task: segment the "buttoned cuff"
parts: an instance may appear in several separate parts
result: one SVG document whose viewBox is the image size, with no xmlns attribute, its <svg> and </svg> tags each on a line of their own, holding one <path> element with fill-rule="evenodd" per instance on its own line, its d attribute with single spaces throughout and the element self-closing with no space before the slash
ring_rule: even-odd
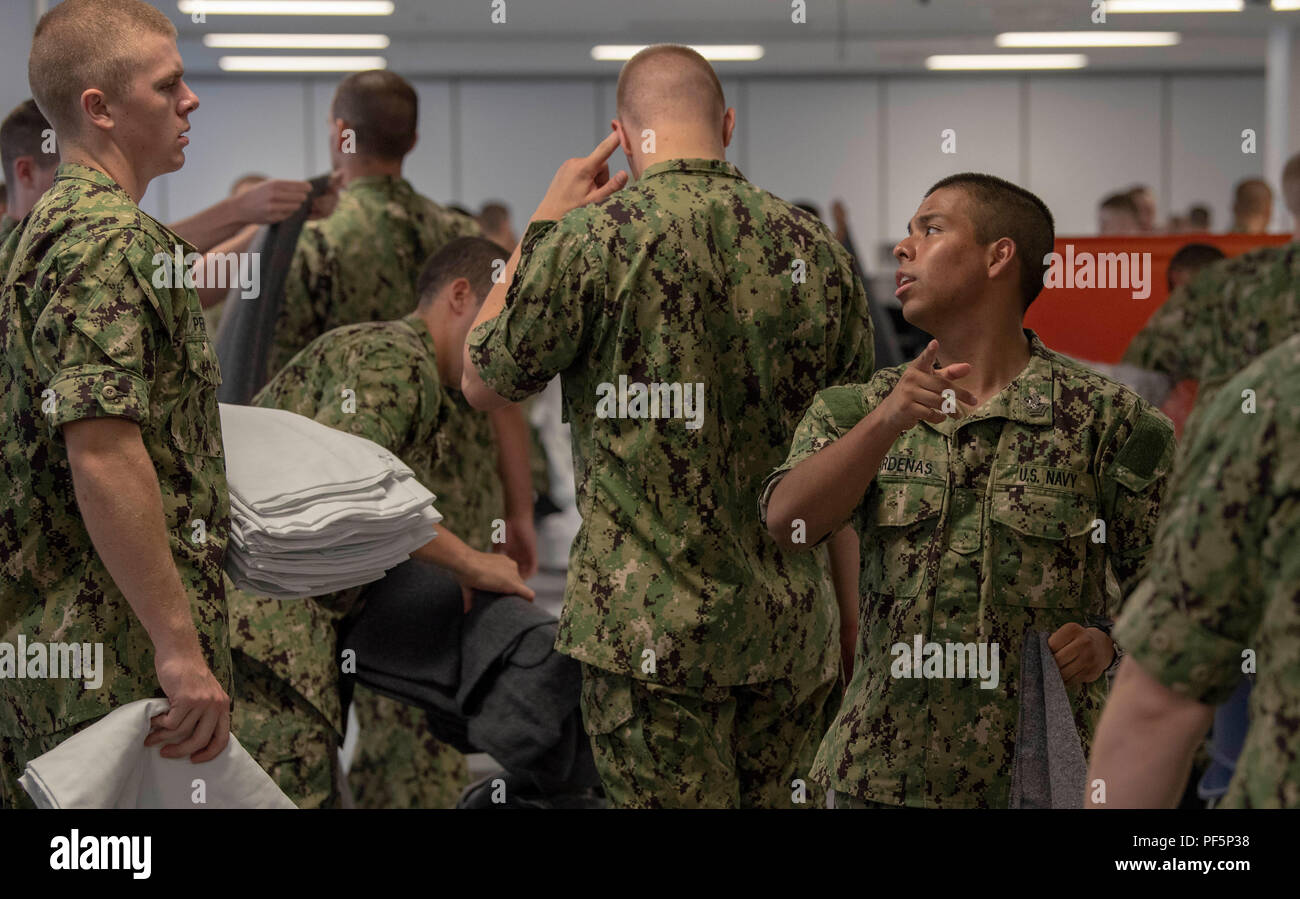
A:
<svg viewBox="0 0 1300 899">
<path fill-rule="evenodd" d="M 104 365 L 86 365 L 59 371 L 42 392 L 39 405 L 52 435 L 57 440 L 61 426 L 69 422 L 90 418 L 107 417 L 118 417 L 140 422 L 147 420 L 149 405 L 149 388 L 147 383 L 133 372 Z"/>
<path fill-rule="evenodd" d="M 1207 705 L 1219 705 L 1231 695 L 1241 679 L 1244 647 L 1234 640 L 1204 629 L 1169 597 L 1161 594 L 1155 581 L 1148 579 L 1143 581 L 1129 599 L 1115 628 L 1114 639 L 1153 677 L 1177 693 Z"/>
<path fill-rule="evenodd" d="M 551 378 L 539 380 L 521 367 L 507 348 L 498 329 L 502 327 L 501 315 L 494 319 L 484 322 L 470 332 L 467 339 L 468 355 L 484 384 L 500 396 L 513 402 L 519 402 L 543 389 Z"/>
</svg>

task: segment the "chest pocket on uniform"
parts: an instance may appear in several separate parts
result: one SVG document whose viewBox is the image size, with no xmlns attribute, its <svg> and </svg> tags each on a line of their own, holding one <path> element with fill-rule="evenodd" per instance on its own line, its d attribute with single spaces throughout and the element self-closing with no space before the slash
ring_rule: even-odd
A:
<svg viewBox="0 0 1300 899">
<path fill-rule="evenodd" d="M 177 446 L 187 453 L 211 456 L 222 456 L 222 446 L 217 395 L 217 387 L 222 383 L 217 355 L 205 335 L 186 339 L 184 347 L 184 382 L 181 395 L 172 411 L 170 425 L 171 435 Z"/>
<path fill-rule="evenodd" d="M 902 597 L 916 597 L 923 582 L 931 540 L 943 508 L 945 485 L 912 480 L 889 480 L 877 477 L 876 488 L 868 493 L 862 542 L 863 591 Z"/>
<path fill-rule="evenodd" d="M 1096 499 L 1089 495 L 1016 486 L 994 486 L 990 507 L 991 563 L 995 601 L 1011 605 L 1048 608 L 1075 608 L 1083 603 L 1083 584 L 1088 544 L 1094 521 L 1098 516 Z"/>
</svg>

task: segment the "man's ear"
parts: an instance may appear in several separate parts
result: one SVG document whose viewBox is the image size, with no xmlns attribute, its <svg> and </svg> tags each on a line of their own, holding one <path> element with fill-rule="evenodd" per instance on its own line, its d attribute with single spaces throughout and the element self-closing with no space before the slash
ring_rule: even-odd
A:
<svg viewBox="0 0 1300 899">
<path fill-rule="evenodd" d="M 612 130 L 619 135 L 619 144 L 624 153 L 625 157 L 630 161 L 632 158 L 632 142 L 623 124 L 617 117 L 611 120 Z"/>
<path fill-rule="evenodd" d="M 104 94 L 101 90 L 94 88 L 89 88 L 80 95 L 80 107 L 87 118 L 93 126 L 104 131 L 111 131 L 114 126 L 114 121 Z"/>
<path fill-rule="evenodd" d="M 472 314 L 476 314 L 477 299 L 468 280 L 463 277 L 458 277 L 451 282 L 447 289 L 447 299 L 452 313 L 457 316 L 464 314 L 467 310 Z"/>
<path fill-rule="evenodd" d="M 1013 268 L 1018 254 L 1018 249 L 1011 238 L 1004 237 L 997 240 L 988 249 L 988 274 L 990 279 L 994 279 Z"/>
<path fill-rule="evenodd" d="M 724 115 L 723 122 L 723 147 L 729 147 L 734 132 L 735 122 L 735 107 L 728 107 Z"/>
<path fill-rule="evenodd" d="M 22 183 L 29 187 L 33 186 L 34 182 L 34 175 L 36 168 L 33 158 L 30 156 L 19 156 L 14 161 L 14 178 L 15 182 Z"/>
</svg>

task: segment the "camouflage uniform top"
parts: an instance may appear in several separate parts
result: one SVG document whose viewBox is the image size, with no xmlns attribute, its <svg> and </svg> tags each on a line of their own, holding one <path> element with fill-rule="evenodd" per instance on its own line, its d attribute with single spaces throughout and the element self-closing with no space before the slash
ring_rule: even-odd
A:
<svg viewBox="0 0 1300 899">
<path fill-rule="evenodd" d="M 454 238 L 481 235 L 477 222 L 419 195 L 405 179 L 388 176 L 368 176 L 352 180 L 341 193 L 336 209 L 328 218 L 306 223 L 299 237 L 284 290 L 283 304 L 275 329 L 268 372 L 278 372 L 300 350 L 327 331 L 348 324 L 399 319 L 416 306 L 415 285 L 426 260 Z"/>
<path fill-rule="evenodd" d="M 1156 538 L 1149 574 L 1128 601 L 1116 629 L 1117 637 L 1148 673 L 1178 692 L 1208 706 L 1224 702 L 1237 686 L 1252 650 L 1255 678 L 1250 700 L 1250 726 L 1223 807 L 1300 807 L 1300 579 L 1300 450 L 1300 408 L 1295 401 L 1296 384 L 1300 384 L 1300 338 L 1298 334 L 1276 347 L 1229 381 L 1205 410 L 1200 427 L 1186 435 Z M 1253 389 L 1256 412 L 1248 413 L 1241 393 Z"/>
<path fill-rule="evenodd" d="M 17 229 L 18 221 L 7 215 L 0 216 L 0 245 Z M 0 270 L 1 276 L 4 270 Z"/>
<path fill-rule="evenodd" d="M 503 515 L 504 501 L 497 469 L 496 443 L 488 415 L 471 409 L 459 389 L 442 383 L 438 373 L 433 339 L 423 320 L 413 313 L 402 320 L 344 326 L 317 339 L 299 354 L 254 398 L 255 405 L 284 409 L 372 440 L 393 452 L 415 472 L 417 479 L 437 495 L 436 505 L 449 528 L 477 550 L 489 550 L 492 520 Z M 292 685 L 341 729 L 342 721 L 337 696 L 339 667 L 334 657 L 336 625 L 352 609 L 363 587 L 314 599 L 274 600 L 231 591 L 231 647 L 256 659 Z M 345 389 L 354 390 L 355 412 L 343 411 Z"/>
<path fill-rule="evenodd" d="M 517 400 L 541 390 L 553 375 L 561 372 L 565 418 L 572 423 L 578 506 L 583 522 L 574 544 L 557 648 L 602 669 L 676 686 L 726 686 L 808 674 L 834 676 L 834 595 L 821 558 L 782 551 L 759 526 L 755 503 L 763 478 L 778 462 L 800 416 L 818 389 L 868 376 L 873 364 L 872 331 L 864 291 L 849 256 L 817 219 L 749 183 L 734 166 L 724 160 L 680 159 L 649 166 L 636 183 L 599 204 L 574 209 L 560 220 L 532 223 L 502 314 L 469 334 L 470 354 L 484 381 L 501 396 Z M 631 414 L 687 412 L 685 405 L 702 393 L 701 427 L 687 427 L 684 418 L 615 418 L 622 383 L 635 398 L 649 385 L 678 383 L 680 391 L 654 389 L 648 401 L 628 399 Z"/>
<path fill-rule="evenodd" d="M 4 356 L 0 366 L 4 491 L 0 521 L 0 627 L 6 641 L 102 643 L 105 680 L 100 690 L 83 690 L 80 680 L 0 679 L 0 736 L 41 736 L 101 715 L 124 703 L 160 694 L 151 640 L 101 561 L 79 515 L 61 425 L 86 418 L 121 417 L 137 423 L 160 484 L 162 508 L 172 555 L 190 601 L 201 647 L 215 676 L 229 691 L 230 665 L 222 568 L 229 526 L 229 507 L 216 390 L 221 378 L 194 288 L 156 286 L 167 272 L 157 260 L 193 251 L 178 236 L 148 216 L 106 175 L 83 165 L 61 164 L 54 183 L 29 216 L 0 294 Z M 206 539 L 194 543 L 196 519 L 205 522 Z"/>
<path fill-rule="evenodd" d="M 1266 247 L 1207 266 L 1191 282 L 1176 290 L 1132 340 L 1123 358 L 1126 363 L 1167 374 L 1176 380 L 1194 379 L 1200 382 L 1197 409 L 1209 402 L 1216 389 L 1261 354 L 1300 331 L 1300 241 L 1277 247 Z"/>
<path fill-rule="evenodd" d="M 838 717 L 822 743 L 812 776 L 858 798 L 893 804 L 930 807 L 1007 807 L 1017 731 L 1021 648 L 1030 629 L 1053 633 L 1066 623 L 1107 624 L 1116 616 L 1118 599 L 1105 585 L 1109 569 L 1127 589 L 1143 569 L 1175 445 L 1169 420 L 1125 387 L 1046 348 L 1031 332 L 1031 361 L 1009 385 L 962 419 L 916 425 L 895 440 L 851 521 L 861 540 L 861 608 L 855 670 Z M 891 392 L 905 368 L 880 370 L 869 383 L 820 392 L 799 427 L 786 462 L 771 476 L 763 497 L 764 508 L 776 481 L 795 465 L 846 434 Z M 998 643 L 999 679 L 994 687 L 983 689 L 978 678 L 893 677 L 896 643 L 914 650 L 917 634 L 923 643 Z M 1068 689 L 1085 753 L 1103 702 L 1106 678 Z"/>
</svg>

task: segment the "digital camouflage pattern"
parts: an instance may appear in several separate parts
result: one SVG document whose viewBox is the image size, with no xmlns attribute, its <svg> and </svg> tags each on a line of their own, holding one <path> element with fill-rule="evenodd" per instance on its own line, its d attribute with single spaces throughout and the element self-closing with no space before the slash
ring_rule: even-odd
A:
<svg viewBox="0 0 1300 899">
<path fill-rule="evenodd" d="M 300 350 L 329 330 L 354 323 L 400 319 L 416 306 L 415 285 L 426 261 L 446 244 L 459 237 L 480 236 L 481 230 L 473 219 L 443 207 L 417 193 L 407 181 L 399 177 L 377 175 L 354 179 L 341 191 L 336 208 L 328 218 L 306 222 L 299 237 L 285 285 L 282 307 L 275 329 L 268 372 L 278 372 Z"/>
<path fill-rule="evenodd" d="M 817 219 L 749 183 L 733 165 L 722 160 L 676 159 L 647 167 L 636 184 L 554 221 L 530 224 L 503 313 L 469 333 L 470 358 L 489 388 L 514 401 L 541 390 L 556 373 L 562 374 L 565 417 L 572 426 L 578 509 L 584 519 L 574 544 L 556 648 L 592 666 L 670 686 L 726 686 L 805 676 L 818 684 L 838 670 L 835 599 L 823 554 L 785 553 L 761 529 L 755 503 L 764 475 L 777 465 L 801 415 L 818 389 L 870 376 L 873 339 L 866 298 L 850 257 Z M 683 418 L 605 418 L 596 413 L 601 383 L 617 386 L 622 375 L 629 382 L 703 384 L 702 427 L 690 429 Z"/>
<path fill-rule="evenodd" d="M 360 728 L 360 735 L 347 779 L 357 808 L 384 809 L 454 809 L 462 790 L 470 784 L 467 758 L 454 748 L 435 739 L 428 725 L 426 712 L 373 692 L 358 685 L 353 700 Z"/>
<path fill-rule="evenodd" d="M 216 392 L 221 376 L 193 288 L 156 286 L 155 255 L 192 252 L 181 238 L 145 214 L 108 176 L 88 167 L 65 163 L 26 221 L 0 294 L 0 335 L 4 351 L 0 366 L 0 455 L 3 480 L 0 521 L 0 641 L 103 643 L 104 683 L 98 690 L 85 690 L 81 680 L 0 678 L 0 736 L 31 738 L 59 731 L 132 701 L 162 695 L 154 669 L 153 644 L 97 554 L 79 514 L 61 425 L 93 417 L 120 417 L 136 422 L 158 477 L 166 529 L 174 562 L 191 605 L 199 643 L 216 680 L 229 692 L 231 675 L 222 567 L 229 527 L 229 505 Z M 204 522 L 203 539 L 195 541 L 196 521 Z"/>
<path fill-rule="evenodd" d="M 277 785 L 300 809 L 339 808 L 340 800 L 336 780 L 340 737 L 333 722 L 329 721 L 298 692 L 277 675 L 237 650 L 232 653 L 234 660 L 234 712 L 231 729 L 242 745 Z"/>
<path fill-rule="evenodd" d="M 1123 362 L 1165 374 L 1177 381 L 1192 379 L 1199 381 L 1198 410 L 1211 400 L 1215 391 L 1251 361 L 1300 330 L 1300 241 L 1280 246 L 1262 248 L 1207 266 L 1190 282 L 1175 291 L 1134 338 L 1124 356 Z"/>
<path fill-rule="evenodd" d="M 1109 623 L 1117 614 L 1118 597 L 1105 587 L 1111 569 L 1123 592 L 1131 588 L 1145 565 L 1174 448 L 1172 424 L 1131 390 L 1043 346 L 1029 331 L 1031 361 L 1006 388 L 961 419 L 912 427 L 894 442 L 851 521 L 861 541 L 860 616 L 855 668 L 838 717 L 821 745 L 812 777 L 859 799 L 922 807 L 1007 807 L 1017 729 L 1021 646 L 1030 631 L 1054 632 L 1066 623 Z M 891 392 L 905 369 L 901 366 L 880 371 L 869 383 L 821 391 L 800 425 L 785 463 L 768 479 L 763 505 L 780 476 L 847 433 Z M 991 690 L 979 687 L 980 678 L 894 678 L 892 645 L 913 646 L 917 634 L 927 643 L 998 643 L 999 681 Z M 1105 678 L 1067 689 L 1086 754 L 1105 696 Z M 1097 519 L 1105 523 L 1105 542 L 1097 542 Z"/>
<path fill-rule="evenodd" d="M 753 685 L 674 688 L 584 665 L 581 699 L 584 726 L 591 737 L 594 759 L 610 808 L 823 808 L 825 795 L 807 779 L 821 738 L 838 708 L 838 678 L 822 681 L 779 679 Z"/>
<path fill-rule="evenodd" d="M 489 550 L 492 520 L 504 515 L 504 500 L 496 465 L 496 443 L 488 416 L 470 408 L 458 388 L 444 384 L 438 372 L 434 341 L 424 321 L 414 313 L 395 321 L 349 325 L 329 332 L 298 353 L 255 398 L 253 404 L 295 412 L 331 427 L 357 434 L 390 450 L 411 468 L 418 480 L 436 494 L 435 506 L 444 514 L 447 526 L 475 549 Z M 339 697 L 340 660 L 335 657 L 337 629 L 365 588 L 359 587 L 328 596 L 289 601 L 256 597 L 230 589 L 232 645 L 240 658 L 244 654 L 284 680 L 343 735 L 344 723 Z M 413 736 L 384 736 L 380 710 L 374 709 L 366 716 L 374 725 L 362 735 L 362 747 L 374 739 L 390 746 L 402 740 L 429 742 L 422 715 L 407 721 L 391 715 L 386 718 L 394 728 L 414 724 L 421 732 Z M 391 767 L 390 778 L 413 765 L 442 771 L 449 748 L 433 760 L 415 759 Z M 441 781 L 429 785 L 436 800 L 449 788 Z M 373 702 L 373 695 L 357 690 L 357 707 Z M 367 756 L 378 756 L 379 748 L 372 745 Z"/>
<path fill-rule="evenodd" d="M 1224 702 L 1240 682 L 1249 649 L 1255 662 L 1249 729 L 1229 789 L 1219 807 L 1300 807 L 1300 653 L 1300 448 L 1300 407 L 1295 400 L 1300 378 L 1300 334 L 1269 351 L 1226 384 L 1206 408 L 1200 426 L 1187 432 L 1158 531 L 1149 573 L 1128 601 L 1116 628 L 1117 638 L 1144 670 L 1175 691 L 1210 706 Z M 1245 412 L 1244 390 L 1254 391 L 1255 412 Z"/>
</svg>

